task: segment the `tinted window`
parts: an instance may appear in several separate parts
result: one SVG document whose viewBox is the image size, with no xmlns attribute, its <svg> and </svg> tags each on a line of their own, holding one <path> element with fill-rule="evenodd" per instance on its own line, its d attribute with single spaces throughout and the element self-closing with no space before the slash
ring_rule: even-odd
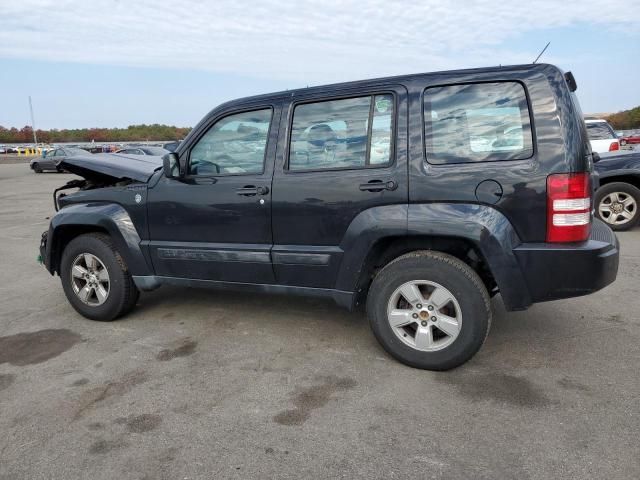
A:
<svg viewBox="0 0 640 480">
<path fill-rule="evenodd" d="M 393 95 L 378 95 L 356 98 L 327 101 L 296 106 L 294 112 L 290 145 L 289 170 L 348 168 L 360 168 L 388 164 L 391 158 L 391 139 L 393 107 Z"/>
<path fill-rule="evenodd" d="M 607 123 L 603 122 L 598 122 L 596 123 L 586 123 L 587 127 L 588 135 L 591 140 L 601 140 L 614 139 L 616 138 L 612 129 Z"/>
<path fill-rule="evenodd" d="M 193 175 L 213 175 L 261 173 L 263 168 L 269 129 L 272 115 L 271 108 L 227 116 L 215 123 L 191 150 L 190 159 L 189 173 Z"/>
<path fill-rule="evenodd" d="M 430 88 L 425 91 L 424 104 L 426 154 L 428 163 L 441 164 L 527 159 L 533 155 L 533 146 L 529 114 L 524 88 L 520 84 L 512 82 L 447 86 Z"/>
</svg>

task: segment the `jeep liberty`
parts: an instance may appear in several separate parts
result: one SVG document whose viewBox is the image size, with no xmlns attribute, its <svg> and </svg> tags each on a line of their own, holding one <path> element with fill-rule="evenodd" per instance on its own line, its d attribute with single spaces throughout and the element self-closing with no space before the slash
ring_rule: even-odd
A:
<svg viewBox="0 0 640 480">
<path fill-rule="evenodd" d="M 66 158 L 61 167 L 80 176 L 54 192 L 56 212 L 41 240 L 41 256 L 48 272 L 59 275 L 70 305 L 87 318 L 110 322 L 133 309 L 140 293 L 166 284 L 329 297 L 348 309 L 364 306 L 374 334 L 386 351 L 404 364 L 423 369 L 446 370 L 466 362 L 478 351 L 487 336 L 491 321 L 490 298 L 499 293 L 507 311 L 527 309 L 532 303 L 591 294 L 616 280 L 620 244 L 609 227 L 593 216 L 593 159 L 585 124 L 575 95 L 576 83 L 573 75 L 547 63 L 408 75 L 294 90 L 231 101 L 212 110 L 190 133 L 174 152 L 161 157 L 103 154 Z"/>
</svg>

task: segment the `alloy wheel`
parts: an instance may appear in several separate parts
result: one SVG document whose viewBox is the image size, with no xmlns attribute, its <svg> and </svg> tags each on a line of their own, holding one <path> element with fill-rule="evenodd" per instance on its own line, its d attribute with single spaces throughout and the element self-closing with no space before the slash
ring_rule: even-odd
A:
<svg viewBox="0 0 640 480">
<path fill-rule="evenodd" d="M 630 195 L 623 192 L 612 192 L 602 198 L 598 207 L 600 216 L 606 223 L 613 225 L 623 225 L 629 222 L 635 217 L 637 210 L 637 201 Z"/>
<path fill-rule="evenodd" d="M 82 302 L 90 306 L 98 306 L 103 304 L 108 298 L 110 287 L 110 281 L 108 272 L 102 261 L 94 255 L 89 253 L 84 253 L 77 256 L 73 262 L 70 274 L 71 276 L 71 284 L 74 292 Z"/>
<path fill-rule="evenodd" d="M 425 280 L 417 280 L 404 283 L 394 291 L 389 300 L 387 308 L 387 316 L 390 327 L 394 333 L 403 343 L 417 350 L 429 352 L 441 350 L 451 345 L 459 335 L 462 325 L 462 314 L 460 306 L 454 295 L 445 287 L 437 283 Z"/>
</svg>

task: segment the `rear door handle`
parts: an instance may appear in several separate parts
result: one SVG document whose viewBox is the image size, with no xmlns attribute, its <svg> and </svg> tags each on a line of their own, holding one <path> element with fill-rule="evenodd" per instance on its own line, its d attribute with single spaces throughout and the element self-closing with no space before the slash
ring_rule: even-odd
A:
<svg viewBox="0 0 640 480">
<path fill-rule="evenodd" d="M 385 181 L 377 179 L 359 185 L 359 190 L 364 191 L 379 192 L 385 190 L 393 191 L 393 190 L 397 189 L 398 185 L 394 180 Z"/>
<path fill-rule="evenodd" d="M 236 190 L 237 195 L 246 196 L 265 195 L 269 193 L 269 188 L 264 186 L 259 187 L 252 185 L 246 185 L 248 186 L 241 187 Z"/>
</svg>

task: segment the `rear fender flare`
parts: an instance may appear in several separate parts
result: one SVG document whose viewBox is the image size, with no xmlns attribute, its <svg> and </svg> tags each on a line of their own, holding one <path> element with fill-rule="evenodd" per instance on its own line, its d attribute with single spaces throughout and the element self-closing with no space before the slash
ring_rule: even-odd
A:
<svg viewBox="0 0 640 480">
<path fill-rule="evenodd" d="M 506 310 L 519 310 L 529 307 L 532 302 L 525 278 L 513 250 L 521 243 L 517 233 L 507 218 L 495 208 L 486 205 L 457 203 L 410 204 L 408 215 L 408 235 L 435 235 L 461 238 L 470 241 L 481 253 L 489 268 L 500 291 Z"/>
<path fill-rule="evenodd" d="M 341 246 L 344 253 L 336 284 L 336 290 L 357 291 L 361 271 L 368 254 L 375 243 L 387 237 L 409 236 L 416 237 L 446 237 L 463 239 L 473 245 L 480 253 L 487 264 L 499 289 L 507 310 L 518 310 L 527 308 L 532 303 L 530 294 L 519 264 L 513 251 L 521 242 L 515 230 L 506 217 L 495 208 L 483 205 L 458 203 L 431 203 L 427 204 L 393 205 L 376 207 L 360 213 L 354 220 L 347 231 Z"/>
</svg>

